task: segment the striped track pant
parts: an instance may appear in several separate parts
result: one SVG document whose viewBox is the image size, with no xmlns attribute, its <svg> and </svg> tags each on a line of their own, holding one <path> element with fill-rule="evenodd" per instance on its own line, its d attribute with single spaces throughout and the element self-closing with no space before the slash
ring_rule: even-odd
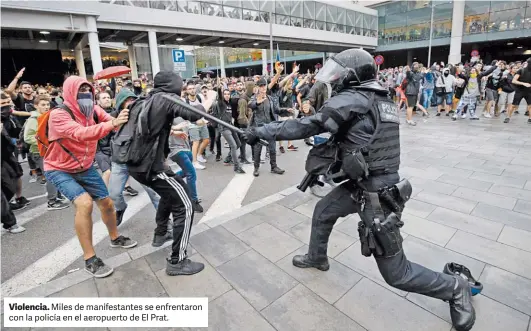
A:
<svg viewBox="0 0 531 331">
<path fill-rule="evenodd" d="M 178 176 L 172 176 L 165 173 L 159 173 L 149 181 L 143 173 L 131 173 L 131 176 L 141 183 L 151 188 L 161 197 L 156 214 L 156 225 L 155 234 L 162 236 L 167 233 L 167 224 L 170 214 L 173 216 L 173 239 L 171 259 L 173 263 L 179 262 L 183 260 L 187 257 L 187 250 L 193 219 L 193 211 L 192 204 L 186 183 Z"/>
</svg>

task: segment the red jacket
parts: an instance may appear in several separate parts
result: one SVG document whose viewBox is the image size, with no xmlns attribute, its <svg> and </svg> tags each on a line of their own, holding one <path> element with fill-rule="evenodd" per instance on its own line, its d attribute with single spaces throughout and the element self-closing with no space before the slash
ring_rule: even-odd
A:
<svg viewBox="0 0 531 331">
<path fill-rule="evenodd" d="M 51 112 L 48 125 L 49 127 L 48 137 L 50 141 L 61 139 L 62 145 L 72 153 L 78 160 L 69 155 L 58 143 L 51 143 L 44 158 L 44 171 L 58 170 L 70 173 L 75 173 L 84 171 L 90 168 L 93 163 L 96 151 L 98 140 L 106 136 L 113 130 L 112 117 L 97 105 L 94 109 L 100 123 L 96 124 L 93 117 L 87 118 L 81 112 L 77 103 L 77 96 L 79 89 L 82 84 L 90 84 L 86 79 L 76 76 L 71 76 L 64 81 L 63 92 L 64 103 L 74 113 L 75 122 L 65 110 L 54 108 Z M 93 87 L 91 92 L 95 93 Z"/>
</svg>

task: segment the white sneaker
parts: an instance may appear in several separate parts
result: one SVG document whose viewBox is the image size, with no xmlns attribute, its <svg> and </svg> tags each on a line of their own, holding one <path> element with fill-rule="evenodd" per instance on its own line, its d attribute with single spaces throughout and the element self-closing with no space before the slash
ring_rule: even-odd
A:
<svg viewBox="0 0 531 331">
<path fill-rule="evenodd" d="M 194 162 L 196 163 L 193 163 L 194 168 L 198 170 L 202 170 L 206 169 L 206 167 L 198 162 Z"/>
<path fill-rule="evenodd" d="M 208 161 L 202 156 L 204 155 L 198 155 L 197 158 L 198 161 L 202 163 L 206 163 Z"/>
<path fill-rule="evenodd" d="M 12 226 L 7 230 L 7 231 L 14 234 L 24 232 L 26 229 L 23 227 L 16 224 Z"/>
<path fill-rule="evenodd" d="M 34 174 L 30 176 L 29 183 L 35 183 L 37 180 L 37 175 Z"/>
<path fill-rule="evenodd" d="M 461 117 L 462 119 L 466 119 L 467 115 L 466 114 L 462 114 Z"/>
<path fill-rule="evenodd" d="M 491 115 L 488 113 L 483 113 L 483 116 L 486 118 L 491 118 Z"/>
</svg>

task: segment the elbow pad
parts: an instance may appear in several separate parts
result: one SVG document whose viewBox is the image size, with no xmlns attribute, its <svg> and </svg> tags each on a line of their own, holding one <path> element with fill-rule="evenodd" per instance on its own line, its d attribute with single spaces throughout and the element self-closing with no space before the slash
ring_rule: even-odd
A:
<svg viewBox="0 0 531 331">
<path fill-rule="evenodd" d="M 325 129 L 329 132 L 333 134 L 337 134 L 341 125 L 345 120 L 339 113 L 336 109 L 328 108 L 323 108 L 320 113 L 322 119 L 322 123 Z"/>
</svg>

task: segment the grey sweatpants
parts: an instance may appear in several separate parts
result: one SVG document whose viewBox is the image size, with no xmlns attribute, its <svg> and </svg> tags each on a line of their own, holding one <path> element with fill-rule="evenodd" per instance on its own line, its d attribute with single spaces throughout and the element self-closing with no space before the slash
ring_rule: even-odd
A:
<svg viewBox="0 0 531 331">
<path fill-rule="evenodd" d="M 234 167 L 240 167 L 240 161 L 238 157 L 238 149 L 240 148 L 241 144 L 239 137 L 237 133 L 225 128 L 221 127 L 220 129 L 220 133 L 228 144 L 229 144 L 231 157 L 233 162 L 234 162 Z"/>
</svg>

